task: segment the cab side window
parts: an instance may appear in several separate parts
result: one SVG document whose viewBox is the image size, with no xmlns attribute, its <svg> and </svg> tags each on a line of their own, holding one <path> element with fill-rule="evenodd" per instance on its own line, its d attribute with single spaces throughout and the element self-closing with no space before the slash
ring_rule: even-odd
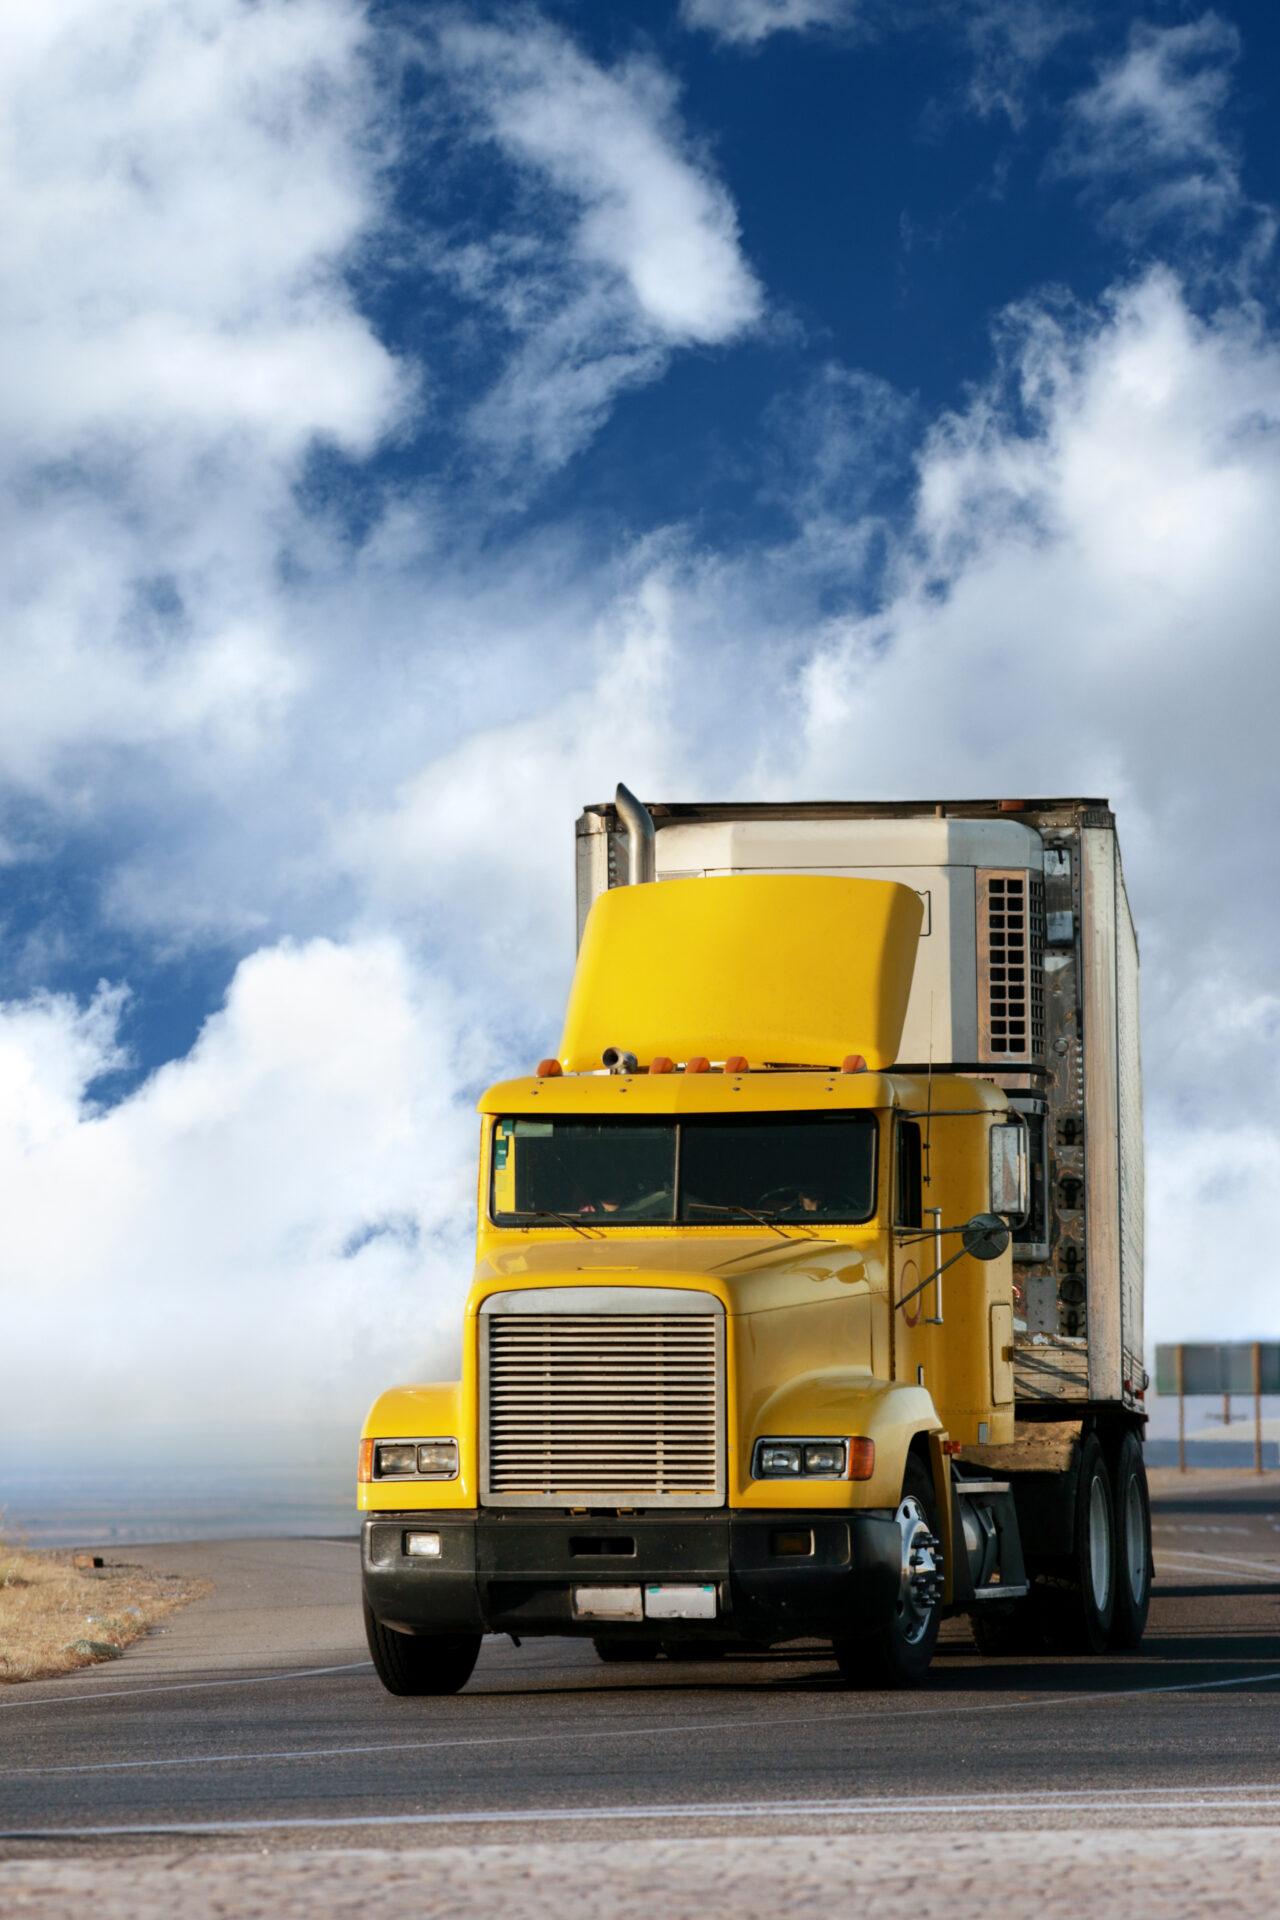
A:
<svg viewBox="0 0 1280 1920">
<path fill-rule="evenodd" d="M 918 1228 L 922 1227 L 922 1143 L 921 1128 L 917 1122 L 901 1120 L 897 1123 L 895 1163 L 896 1168 L 895 1223 L 898 1227 Z"/>
</svg>

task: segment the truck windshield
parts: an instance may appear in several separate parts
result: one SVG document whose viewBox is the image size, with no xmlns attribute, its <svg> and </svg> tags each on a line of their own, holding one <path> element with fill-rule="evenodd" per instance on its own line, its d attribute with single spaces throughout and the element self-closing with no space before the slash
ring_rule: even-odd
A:
<svg viewBox="0 0 1280 1920">
<path fill-rule="evenodd" d="M 490 1212 L 496 1225 L 582 1223 L 603 1227 L 641 1222 L 717 1225 L 760 1218 L 800 1224 L 866 1221 L 874 1213 L 877 1127 L 874 1115 L 862 1113 L 620 1120 L 501 1118 L 495 1127 Z"/>
</svg>

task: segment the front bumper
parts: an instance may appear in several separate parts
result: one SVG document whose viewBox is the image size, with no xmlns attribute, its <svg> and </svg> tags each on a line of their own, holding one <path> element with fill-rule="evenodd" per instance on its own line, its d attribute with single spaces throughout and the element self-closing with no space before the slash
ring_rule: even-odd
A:
<svg viewBox="0 0 1280 1920">
<path fill-rule="evenodd" d="M 523 1635 L 598 1635 L 775 1642 L 798 1638 L 833 1638 L 884 1616 L 897 1600 L 901 1566 L 901 1534 L 890 1512 L 821 1512 L 685 1513 L 597 1517 L 491 1511 L 370 1515 L 362 1526 L 362 1563 L 365 1600 L 382 1625 L 410 1633 L 502 1632 Z M 715 1620 L 609 1622 L 575 1617 L 572 1598 L 575 1587 L 709 1584 L 718 1589 Z M 403 1549 L 408 1531 L 439 1533 L 441 1550 L 437 1559 L 410 1557 Z M 797 1535 L 808 1551 L 795 1552 Z"/>
</svg>

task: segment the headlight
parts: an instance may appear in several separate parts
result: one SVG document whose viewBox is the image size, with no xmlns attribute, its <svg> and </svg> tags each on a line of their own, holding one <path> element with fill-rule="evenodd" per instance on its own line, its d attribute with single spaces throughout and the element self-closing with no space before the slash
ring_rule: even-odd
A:
<svg viewBox="0 0 1280 1920">
<path fill-rule="evenodd" d="M 756 1440 L 753 1456 L 752 1473 L 754 1479 L 794 1478 L 869 1479 L 874 1468 L 874 1441 L 860 1438 L 812 1439 L 769 1438 Z"/>
<path fill-rule="evenodd" d="M 375 1453 L 375 1472 L 379 1478 L 394 1476 L 407 1476 L 416 1474 L 417 1450 L 412 1443 L 379 1443 Z"/>
<path fill-rule="evenodd" d="M 446 1439 L 419 1443 L 417 1450 L 417 1472 L 424 1477 L 451 1479 L 457 1477 L 459 1466 L 459 1452 L 457 1439 Z"/>
<path fill-rule="evenodd" d="M 758 1441 L 756 1446 L 753 1476 L 757 1478 L 792 1477 L 800 1476 L 802 1469 L 802 1448 L 798 1443 Z"/>
<path fill-rule="evenodd" d="M 374 1475 L 376 1479 L 401 1478 L 456 1479 L 459 1472 L 459 1446 L 456 1438 L 438 1438 L 428 1440 L 378 1441 L 374 1449 Z"/>
</svg>

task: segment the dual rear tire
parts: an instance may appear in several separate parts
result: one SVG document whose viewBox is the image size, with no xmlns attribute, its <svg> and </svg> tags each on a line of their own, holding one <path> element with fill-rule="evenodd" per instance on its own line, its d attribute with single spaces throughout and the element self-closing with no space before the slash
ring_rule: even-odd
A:
<svg viewBox="0 0 1280 1920">
<path fill-rule="evenodd" d="M 970 1622 L 979 1651 L 991 1655 L 1054 1651 L 1098 1656 L 1110 1650 L 1130 1650 L 1140 1645 L 1150 1606 L 1152 1563 L 1149 1495 L 1141 1446 L 1134 1433 L 1124 1433 L 1110 1465 L 1096 1434 L 1086 1434 L 1081 1441 L 1073 1518 L 1073 1549 L 1065 1560 L 1046 1562 L 1032 1569 L 1033 1589 L 1025 1601 L 987 1604 L 973 1609 Z"/>
</svg>

